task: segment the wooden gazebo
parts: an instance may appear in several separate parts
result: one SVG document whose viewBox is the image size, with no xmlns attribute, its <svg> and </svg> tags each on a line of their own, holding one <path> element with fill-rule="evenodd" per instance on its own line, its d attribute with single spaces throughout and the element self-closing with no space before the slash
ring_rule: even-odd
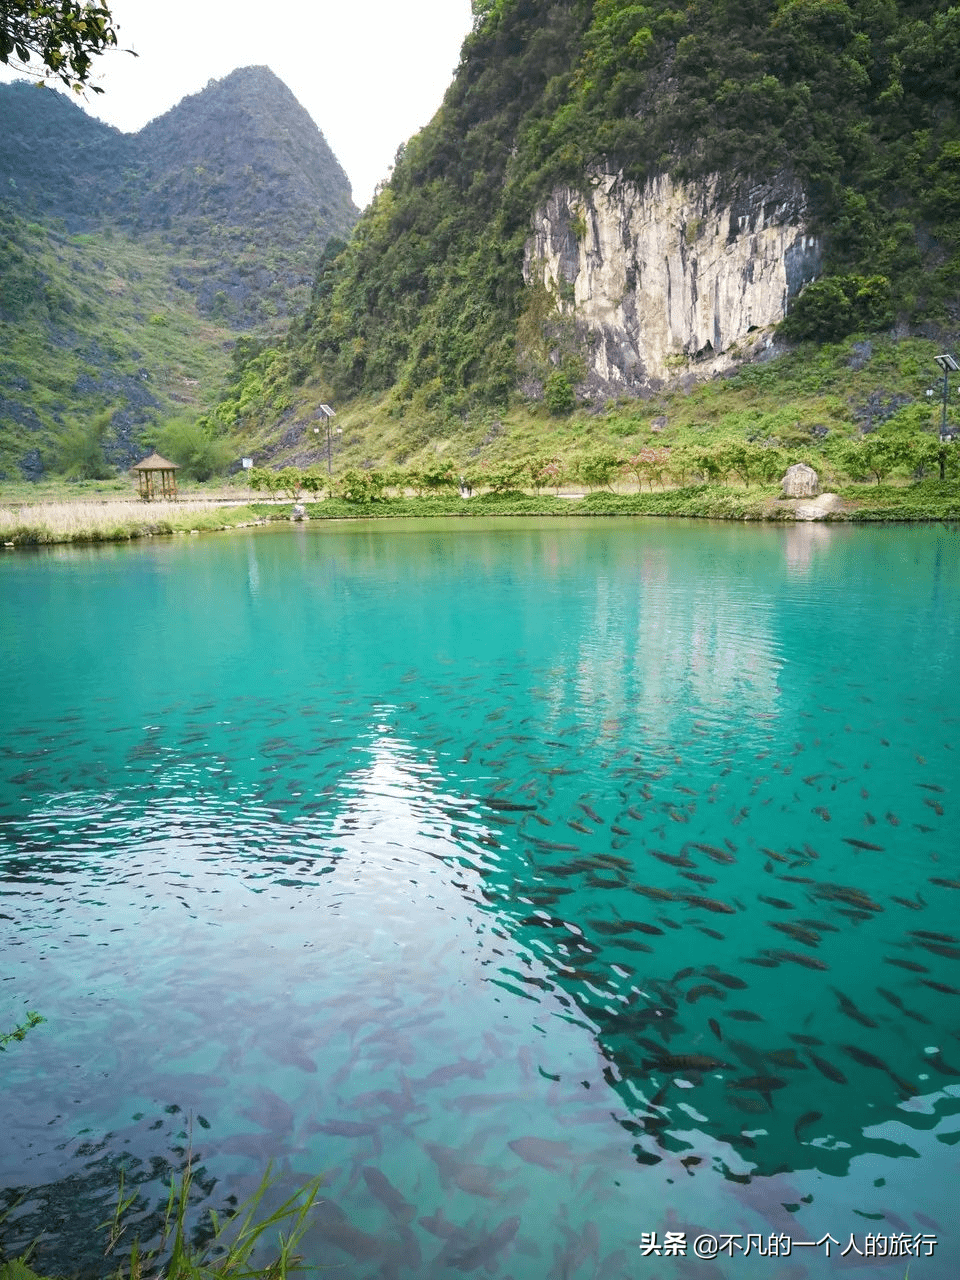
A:
<svg viewBox="0 0 960 1280">
<path fill-rule="evenodd" d="M 156 497 L 169 498 L 177 498 L 177 489 L 175 473 L 179 465 L 163 458 L 155 452 L 131 468 L 138 474 L 140 497 L 146 501 Z"/>
</svg>

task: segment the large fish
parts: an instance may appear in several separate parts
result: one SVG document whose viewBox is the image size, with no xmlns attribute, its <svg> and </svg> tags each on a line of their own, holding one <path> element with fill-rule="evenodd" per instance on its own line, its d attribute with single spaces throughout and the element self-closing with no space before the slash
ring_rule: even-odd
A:
<svg viewBox="0 0 960 1280">
<path fill-rule="evenodd" d="M 392 1216 L 402 1223 L 409 1223 L 416 1214 L 415 1206 L 405 1199 L 399 1191 L 379 1169 L 369 1165 L 362 1168 L 361 1173 L 372 1195 L 387 1207 Z"/>
<path fill-rule="evenodd" d="M 846 1085 L 847 1079 L 841 1071 L 830 1063 L 814 1054 L 812 1050 L 808 1049 L 808 1055 L 816 1068 L 828 1079 L 838 1084 Z"/>
<path fill-rule="evenodd" d="M 572 1159 L 571 1149 L 565 1143 L 533 1136 L 527 1136 L 509 1142 L 508 1146 L 524 1161 L 554 1171 L 560 1168 L 559 1161 Z"/>
<path fill-rule="evenodd" d="M 716 913 L 735 914 L 735 908 L 721 901 L 709 898 L 701 895 L 684 893 L 680 895 L 684 901 L 693 906 L 698 906 Z"/>
<path fill-rule="evenodd" d="M 830 967 L 825 962 L 813 957 L 785 950 L 776 949 L 768 953 L 771 957 L 779 961 L 785 961 L 794 963 L 810 969 L 826 970 Z"/>
<path fill-rule="evenodd" d="M 462 1249 L 452 1252 L 448 1260 L 458 1270 L 464 1272 L 474 1271 L 481 1267 L 489 1267 L 499 1252 L 512 1241 L 520 1227 L 520 1218 L 515 1215 L 503 1221 L 492 1233 Z"/>
</svg>

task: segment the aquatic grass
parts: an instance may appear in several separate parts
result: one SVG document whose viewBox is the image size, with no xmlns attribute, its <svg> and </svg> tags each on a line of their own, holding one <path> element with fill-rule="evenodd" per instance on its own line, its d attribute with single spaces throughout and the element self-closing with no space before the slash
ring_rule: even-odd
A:
<svg viewBox="0 0 960 1280">
<path fill-rule="evenodd" d="M 130 1245 L 129 1258 L 119 1265 L 109 1280 L 216 1280 L 228 1276 L 240 1280 L 283 1280 L 294 1274 L 320 1270 L 307 1264 L 295 1251 L 309 1225 L 308 1218 L 323 1183 L 322 1175 L 312 1178 L 269 1213 L 264 1212 L 263 1200 L 276 1185 L 269 1163 L 257 1189 L 238 1208 L 224 1218 L 209 1209 L 212 1232 L 207 1243 L 199 1248 L 188 1241 L 187 1214 L 193 1178 L 192 1157 L 188 1157 L 181 1179 L 172 1176 L 159 1241 L 155 1248 L 144 1249 L 138 1237 Z M 126 1230 L 125 1218 L 137 1202 L 139 1191 L 126 1196 L 122 1169 L 117 1202 L 112 1218 L 99 1225 L 109 1234 L 104 1256 L 114 1254 Z M 0 1280 L 46 1280 L 27 1265 L 35 1249 L 35 1243 L 18 1259 L 0 1264 Z M 261 1265 L 254 1262 L 256 1253 L 270 1247 L 273 1260 Z"/>
</svg>

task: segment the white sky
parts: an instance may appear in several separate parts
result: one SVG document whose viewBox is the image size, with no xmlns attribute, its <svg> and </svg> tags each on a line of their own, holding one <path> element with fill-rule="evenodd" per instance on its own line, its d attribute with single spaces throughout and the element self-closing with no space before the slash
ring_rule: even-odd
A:
<svg viewBox="0 0 960 1280">
<path fill-rule="evenodd" d="M 244 65 L 267 65 L 287 85 L 316 122 L 352 183 L 354 201 L 362 208 L 369 202 L 376 184 L 386 178 L 398 147 L 427 123 L 438 108 L 459 61 L 460 47 L 471 26 L 470 0 L 275 0 L 269 5 L 242 0 L 107 0 L 118 28 L 119 46 L 136 50 L 138 58 L 113 50 L 96 60 L 94 80 L 105 92 L 77 100 L 91 113 L 125 131 L 135 131 L 192 92 Z M 13 79 L 5 67 L 1 79 Z"/>
</svg>

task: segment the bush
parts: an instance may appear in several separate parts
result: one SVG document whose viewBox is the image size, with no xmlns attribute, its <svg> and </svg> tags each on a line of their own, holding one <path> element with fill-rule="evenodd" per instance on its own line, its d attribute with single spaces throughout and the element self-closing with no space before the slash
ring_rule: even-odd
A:
<svg viewBox="0 0 960 1280">
<path fill-rule="evenodd" d="M 611 482 L 624 463 L 622 459 L 615 453 L 601 451 L 584 455 L 577 459 L 575 469 L 577 477 L 592 489 L 596 487 L 611 487 Z"/>
<path fill-rule="evenodd" d="M 226 440 L 214 437 L 200 421 L 181 418 L 177 418 L 168 421 L 157 435 L 157 449 L 164 456 L 179 464 L 185 477 L 202 482 L 215 475 L 224 473 L 235 459 L 234 451 Z"/>
<path fill-rule="evenodd" d="M 884 276 L 845 275 L 830 277 L 810 283 L 800 292 L 779 331 L 788 338 L 809 339 L 821 342 L 837 341 L 854 332 L 874 332 L 890 325 L 893 319 L 890 281 Z"/>
<path fill-rule="evenodd" d="M 346 471 L 338 480 L 336 487 L 337 495 L 350 503 L 367 504 L 382 499 L 385 487 L 385 478 L 382 473 L 375 471 L 366 471 L 353 468 Z"/>
<path fill-rule="evenodd" d="M 544 388 L 544 400 L 550 413 L 555 416 L 562 416 L 572 411 L 575 405 L 575 395 L 573 387 L 566 373 L 556 369 L 547 379 Z"/>
</svg>

